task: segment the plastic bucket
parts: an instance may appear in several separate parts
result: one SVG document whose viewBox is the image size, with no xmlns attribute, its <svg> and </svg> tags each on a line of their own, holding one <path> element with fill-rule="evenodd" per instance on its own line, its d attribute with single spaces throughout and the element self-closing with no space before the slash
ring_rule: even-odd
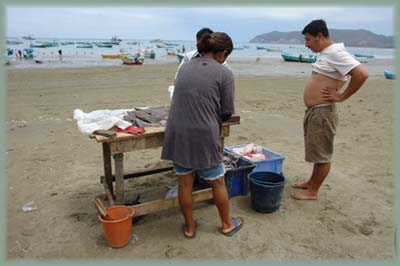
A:
<svg viewBox="0 0 400 266">
<path fill-rule="evenodd" d="M 249 179 L 252 207 L 255 211 L 265 213 L 270 213 L 275 211 L 279 209 L 282 194 L 286 180 L 284 176 L 273 172 L 254 172 L 250 173 L 248 177 Z"/>
<path fill-rule="evenodd" d="M 260 171 L 258 172 L 254 171 L 247 177 L 250 179 L 255 183 L 264 185 L 268 185 L 275 186 L 280 185 L 286 183 L 286 179 L 285 178 L 282 174 L 278 174 L 274 172 L 264 171 Z"/>
<path fill-rule="evenodd" d="M 132 218 L 135 212 L 133 208 L 129 206 L 116 205 L 106 209 L 109 219 L 103 219 L 100 215 L 99 218 L 102 223 L 103 229 L 105 236 L 106 241 L 108 246 L 115 248 L 123 247 L 128 244 L 131 238 L 132 222 Z"/>
</svg>

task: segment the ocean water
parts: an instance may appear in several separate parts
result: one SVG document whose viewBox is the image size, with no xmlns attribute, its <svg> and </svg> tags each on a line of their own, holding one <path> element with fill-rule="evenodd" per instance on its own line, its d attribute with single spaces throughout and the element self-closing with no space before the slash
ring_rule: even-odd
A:
<svg viewBox="0 0 400 266">
<path fill-rule="evenodd" d="M 16 59 L 15 55 L 9 56 L 10 68 L 25 68 L 38 67 L 42 68 L 73 67 L 107 66 L 122 65 L 121 59 L 103 59 L 100 55 L 105 54 L 134 53 L 140 49 L 154 50 L 156 54 L 156 59 L 145 58 L 145 64 L 179 63 L 177 56 L 167 55 L 166 48 L 157 48 L 157 44 L 163 43 L 153 43 L 148 40 L 123 40 L 119 45 L 115 45 L 111 48 L 103 48 L 93 45 L 93 48 L 77 48 L 77 42 L 96 42 L 109 41 L 111 40 L 99 39 L 38 39 L 33 41 L 23 40 L 23 43 L 18 45 L 6 45 L 6 47 L 15 51 L 30 47 L 30 42 L 35 43 L 38 41 L 46 41 L 50 42 L 55 41 L 59 43 L 59 47 L 37 48 L 33 48 L 34 60 L 40 60 L 43 64 L 38 64 L 31 60 L 24 60 L 20 61 Z M 229 62 L 249 63 L 258 61 L 265 62 L 267 61 L 276 63 L 283 62 L 281 55 L 281 50 L 296 55 L 300 54 L 309 55 L 314 54 L 303 45 L 281 44 L 255 43 L 235 43 L 233 47 L 242 49 L 234 50 L 228 58 Z M 356 53 L 368 55 L 372 55 L 377 59 L 384 59 L 393 60 L 395 51 L 392 49 L 349 47 L 347 47 L 350 53 Z M 181 49 L 183 45 L 187 52 L 196 48 L 196 43 L 193 41 L 171 40 L 164 40 L 164 42 L 178 44 L 170 49 Z M 64 41 L 74 41 L 75 45 L 60 45 Z M 274 49 L 274 51 L 258 50 L 258 45 L 270 49 Z M 62 50 L 63 60 L 59 60 L 58 50 Z M 139 43 L 135 44 L 129 44 L 134 41 Z M 13 40 L 11 37 L 7 40 Z"/>
</svg>

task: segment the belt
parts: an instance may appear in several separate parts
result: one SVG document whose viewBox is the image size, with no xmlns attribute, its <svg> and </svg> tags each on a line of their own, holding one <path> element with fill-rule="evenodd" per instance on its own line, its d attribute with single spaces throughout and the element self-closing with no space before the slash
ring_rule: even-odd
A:
<svg viewBox="0 0 400 266">
<path fill-rule="evenodd" d="M 316 108 L 322 108 L 331 109 L 329 110 L 334 111 L 336 109 L 336 105 L 334 104 L 319 104 L 314 106 L 308 107 L 307 107 L 306 111 Z"/>
</svg>

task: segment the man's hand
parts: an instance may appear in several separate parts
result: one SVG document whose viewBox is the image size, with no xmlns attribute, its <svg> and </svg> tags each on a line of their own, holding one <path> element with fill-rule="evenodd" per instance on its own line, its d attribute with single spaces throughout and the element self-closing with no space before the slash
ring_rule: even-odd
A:
<svg viewBox="0 0 400 266">
<path fill-rule="evenodd" d="M 342 100 L 342 95 L 338 89 L 336 88 L 328 87 L 324 87 L 321 91 L 322 97 L 325 101 L 332 102 L 330 103 L 341 102 Z"/>
</svg>

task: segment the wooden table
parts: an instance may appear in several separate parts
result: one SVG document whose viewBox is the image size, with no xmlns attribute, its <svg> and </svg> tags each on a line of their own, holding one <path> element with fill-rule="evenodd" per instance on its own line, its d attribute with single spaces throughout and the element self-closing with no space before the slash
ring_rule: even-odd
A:
<svg viewBox="0 0 400 266">
<path fill-rule="evenodd" d="M 110 205 L 118 204 L 123 205 L 125 201 L 124 194 L 124 179 L 138 177 L 170 170 L 174 168 L 171 166 L 155 168 L 124 174 L 124 153 L 139 150 L 161 147 L 163 143 L 165 127 L 147 127 L 144 134 L 135 135 L 124 133 L 119 133 L 114 137 L 108 137 L 92 134 L 90 137 L 96 140 L 96 142 L 102 144 L 104 176 L 100 176 Z M 179 205 L 177 198 L 152 201 L 132 206 L 136 209 L 135 217 L 169 208 Z M 222 146 L 224 143 L 224 138 L 230 135 L 230 125 L 236 125 L 240 123 L 240 116 L 234 115 L 231 119 L 222 124 L 221 136 Z M 193 192 L 193 201 L 196 202 L 212 198 L 212 193 L 210 188 Z M 113 157 L 115 166 L 115 175 L 112 174 L 111 156 Z M 113 181 L 115 181 L 115 193 L 113 186 Z"/>
</svg>

